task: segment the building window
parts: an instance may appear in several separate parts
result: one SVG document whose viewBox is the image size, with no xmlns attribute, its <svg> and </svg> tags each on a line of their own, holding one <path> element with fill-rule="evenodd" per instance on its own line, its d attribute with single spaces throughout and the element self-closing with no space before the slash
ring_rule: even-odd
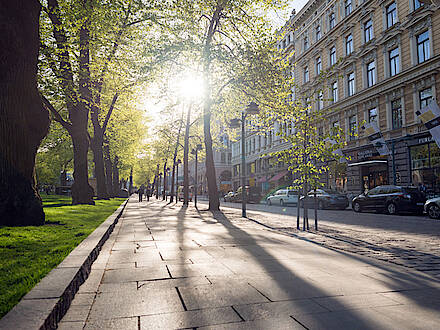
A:
<svg viewBox="0 0 440 330">
<path fill-rule="evenodd" d="M 332 98 L 332 102 L 334 103 L 338 101 L 338 85 L 337 81 L 336 81 L 332 83 L 331 92 Z"/>
<path fill-rule="evenodd" d="M 356 120 L 356 116 L 354 115 L 349 117 L 349 137 L 350 141 L 355 140 L 356 136 L 357 125 Z"/>
<path fill-rule="evenodd" d="M 318 76 L 321 72 L 322 68 L 322 64 L 321 57 L 318 57 L 316 60 L 316 73 Z"/>
<path fill-rule="evenodd" d="M 373 36 L 373 26 L 372 21 L 371 19 L 364 23 L 364 39 L 365 43 L 367 43 L 372 40 Z"/>
<path fill-rule="evenodd" d="M 307 66 L 304 68 L 304 82 L 308 82 L 309 80 L 309 70 Z"/>
<path fill-rule="evenodd" d="M 419 92 L 419 99 L 420 109 L 427 106 L 431 102 L 433 98 L 432 91 L 431 87 L 420 91 Z"/>
<path fill-rule="evenodd" d="M 336 121 L 332 123 L 332 125 L 331 130 L 333 134 L 337 134 L 339 133 L 339 129 L 340 125 L 339 126 L 339 121 Z"/>
<path fill-rule="evenodd" d="M 391 102 L 391 107 L 392 123 L 392 127 L 393 129 L 397 129 L 402 127 L 402 114 L 401 101 L 402 100 L 398 99 Z"/>
<path fill-rule="evenodd" d="M 354 72 L 352 72 L 348 74 L 347 79 L 347 95 L 350 96 L 354 95 L 355 91 L 355 77 Z"/>
<path fill-rule="evenodd" d="M 351 34 L 346 37 L 346 54 L 347 56 L 351 54 L 353 51 L 353 39 L 352 34 Z"/>
<path fill-rule="evenodd" d="M 352 0 L 346 0 L 345 3 L 345 16 L 347 16 L 351 14 L 352 10 Z"/>
<path fill-rule="evenodd" d="M 324 106 L 323 96 L 323 92 L 321 90 L 318 94 L 317 106 L 317 110 L 321 110 Z"/>
<path fill-rule="evenodd" d="M 335 64 L 336 64 L 336 48 L 334 45 L 330 50 L 330 60 L 329 58 L 330 66 L 331 66 Z"/>
<path fill-rule="evenodd" d="M 329 15 L 329 29 L 333 29 L 335 26 L 336 21 L 335 17 L 335 13 L 333 12 L 332 11 Z"/>
<path fill-rule="evenodd" d="M 306 37 L 304 37 L 304 51 L 306 51 L 309 47 L 308 38 Z"/>
<path fill-rule="evenodd" d="M 377 124 L 377 108 L 373 108 L 368 110 L 368 121 L 369 123 L 376 122 Z"/>
<path fill-rule="evenodd" d="M 367 87 L 369 87 L 373 86 L 376 82 L 376 74 L 375 61 L 373 61 L 367 64 Z"/>
<path fill-rule="evenodd" d="M 417 47 L 418 63 L 421 63 L 429 59 L 430 55 L 429 33 L 429 32 L 430 31 L 426 31 L 416 36 L 417 43 Z"/>
<path fill-rule="evenodd" d="M 396 48 L 389 51 L 389 62 L 390 76 L 393 76 L 399 73 L 400 72 L 399 55 L 399 50 L 396 46 Z"/>
<path fill-rule="evenodd" d="M 316 41 L 320 40 L 321 38 L 321 28 L 319 24 L 316 28 Z"/>
<path fill-rule="evenodd" d="M 389 28 L 393 26 L 393 25 L 397 23 L 397 12 L 396 3 L 394 2 L 392 3 L 386 7 L 386 14 L 387 28 Z"/>
<path fill-rule="evenodd" d="M 423 6 L 424 4 L 422 3 L 418 0 L 413 0 L 414 11 L 415 10 L 416 10 Z"/>
</svg>

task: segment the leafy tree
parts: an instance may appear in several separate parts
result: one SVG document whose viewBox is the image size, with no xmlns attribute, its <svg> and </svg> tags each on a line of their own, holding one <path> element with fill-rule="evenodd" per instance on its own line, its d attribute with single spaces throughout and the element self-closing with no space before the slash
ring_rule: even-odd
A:
<svg viewBox="0 0 440 330">
<path fill-rule="evenodd" d="M 36 189 L 34 177 L 36 152 L 48 129 L 49 123 L 48 113 L 44 108 L 37 87 L 37 64 L 39 48 L 39 18 L 41 7 L 37 0 L 1 1 L 0 6 L 0 33 L 2 37 L 0 41 L 1 50 L 0 61 L 0 116 L 0 225 L 16 226 L 21 225 L 40 225 L 44 223 L 45 217 L 39 195 Z"/>
<path fill-rule="evenodd" d="M 180 19 L 176 26 L 175 34 L 186 41 L 187 51 L 192 58 L 197 58 L 200 64 L 205 86 L 203 98 L 203 113 L 206 173 L 207 177 L 209 197 L 209 210 L 219 210 L 219 201 L 213 157 L 213 144 L 211 128 L 212 114 L 222 108 L 224 94 L 231 93 L 246 94 L 246 100 L 252 100 L 251 86 L 259 85 L 259 78 L 264 77 L 265 71 L 256 71 L 264 68 L 257 65 L 248 65 L 254 61 L 258 61 L 271 53 L 272 41 L 265 46 L 263 41 L 269 41 L 272 37 L 272 30 L 266 18 L 269 10 L 282 7 L 286 1 L 252 1 L 248 0 L 234 1 L 224 0 L 196 1 L 189 1 L 175 0 L 173 3 Z"/>
</svg>

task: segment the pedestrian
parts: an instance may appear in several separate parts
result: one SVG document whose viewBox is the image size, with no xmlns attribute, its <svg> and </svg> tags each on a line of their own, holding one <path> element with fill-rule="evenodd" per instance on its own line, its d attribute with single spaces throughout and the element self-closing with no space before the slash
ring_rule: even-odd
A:
<svg viewBox="0 0 440 330">
<path fill-rule="evenodd" d="M 419 183 L 419 184 L 418 188 L 420 192 L 424 195 L 426 195 L 427 188 L 426 187 L 423 183 Z"/>
<path fill-rule="evenodd" d="M 137 192 L 139 197 L 139 202 L 142 202 L 144 191 L 144 187 L 142 184 L 141 186 L 138 190 Z"/>
<path fill-rule="evenodd" d="M 148 202 L 151 194 L 151 190 L 149 186 L 148 186 L 146 190 L 146 194 L 147 200 Z"/>
</svg>

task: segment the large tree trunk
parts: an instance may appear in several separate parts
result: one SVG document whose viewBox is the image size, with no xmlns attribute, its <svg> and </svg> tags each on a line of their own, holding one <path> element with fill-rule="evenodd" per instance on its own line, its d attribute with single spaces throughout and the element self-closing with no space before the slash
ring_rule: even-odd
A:
<svg viewBox="0 0 440 330">
<path fill-rule="evenodd" d="M 74 182 L 71 188 L 72 194 L 72 205 L 83 204 L 87 204 L 94 205 L 93 196 L 94 192 L 88 181 L 88 154 L 89 144 L 88 137 L 83 131 L 79 133 L 73 133 L 72 136 L 74 156 L 74 171 L 73 175 L 74 179 Z M 85 118 L 85 127 L 87 122 Z"/>
<path fill-rule="evenodd" d="M 109 199 L 109 195 L 107 189 L 106 182 L 106 178 L 104 165 L 103 146 L 103 135 L 97 134 L 95 129 L 95 135 L 91 142 L 91 148 L 93 152 L 93 157 L 95 168 L 95 175 L 97 183 L 97 199 Z"/>
<path fill-rule="evenodd" d="M 109 195 L 109 197 L 115 197 L 113 193 L 112 184 L 112 164 L 109 149 L 109 145 L 105 144 L 103 149 L 104 153 L 105 171 L 106 183 L 107 191 Z"/>
<path fill-rule="evenodd" d="M 37 63 L 39 48 L 39 23 L 40 5 L 37 0 L 0 1 L 0 4 L 0 95 L 0 225 L 16 226 L 21 225 L 44 225 L 45 216 L 42 207 L 42 203 L 36 188 L 34 176 L 35 156 L 41 141 L 47 133 L 49 124 L 49 114 L 43 107 L 42 101 L 37 89 Z"/>
</svg>

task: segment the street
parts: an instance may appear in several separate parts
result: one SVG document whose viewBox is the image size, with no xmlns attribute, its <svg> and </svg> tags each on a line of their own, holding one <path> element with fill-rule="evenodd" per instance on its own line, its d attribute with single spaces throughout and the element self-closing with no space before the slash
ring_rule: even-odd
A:
<svg viewBox="0 0 440 330">
<path fill-rule="evenodd" d="M 440 278 L 440 221 L 432 219 L 426 216 L 402 215 L 390 215 L 379 213 L 356 213 L 350 209 L 342 210 L 318 210 L 318 216 L 319 232 L 314 232 L 314 210 L 309 208 L 309 221 L 311 232 L 304 232 L 296 230 L 296 220 L 297 210 L 296 206 L 271 206 L 263 204 L 247 204 L 248 217 L 274 229 L 310 239 L 324 246 L 356 253 L 423 271 Z M 241 209 L 241 203 L 226 203 L 221 201 L 222 209 Z M 302 218 L 300 224 L 302 229 Z"/>
</svg>

